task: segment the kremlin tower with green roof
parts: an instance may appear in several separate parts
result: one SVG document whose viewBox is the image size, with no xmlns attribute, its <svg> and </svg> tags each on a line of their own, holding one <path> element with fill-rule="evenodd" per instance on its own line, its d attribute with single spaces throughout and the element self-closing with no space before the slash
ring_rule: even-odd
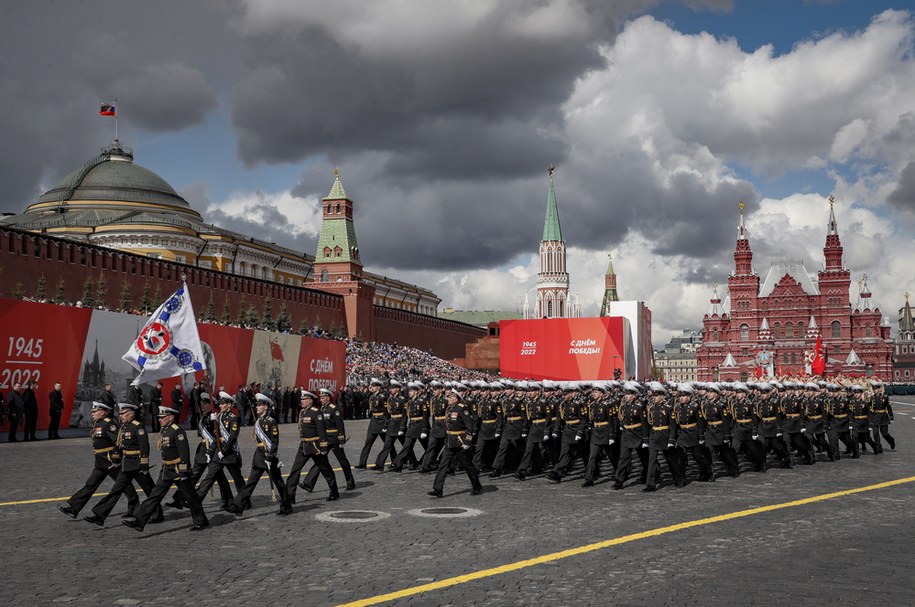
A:
<svg viewBox="0 0 915 607">
<path fill-rule="evenodd" d="M 566 249 L 562 236 L 553 178 L 554 168 L 551 164 L 549 171 L 549 189 L 543 235 L 540 245 L 540 270 L 537 276 L 537 295 L 536 318 L 563 318 L 572 316 L 569 301 L 569 276 L 566 266 Z"/>
</svg>

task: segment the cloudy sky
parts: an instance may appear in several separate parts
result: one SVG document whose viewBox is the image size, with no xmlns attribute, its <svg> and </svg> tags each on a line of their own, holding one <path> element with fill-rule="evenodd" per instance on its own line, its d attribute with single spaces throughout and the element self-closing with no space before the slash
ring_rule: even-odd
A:
<svg viewBox="0 0 915 607">
<path fill-rule="evenodd" d="M 164 177 L 211 222 L 314 254 L 319 219 L 316 202 L 330 189 L 335 165 L 356 205 L 357 235 L 368 269 L 434 289 L 444 308 L 516 310 L 535 283 L 550 164 L 556 165 L 556 189 L 574 293 L 580 297 L 585 316 L 598 313 L 608 253 L 612 252 L 622 298 L 645 300 L 654 313 L 654 343 L 661 344 L 678 328 L 699 328 L 714 282 L 727 283 L 736 232 L 738 201 L 745 200 L 755 268 L 764 277 L 772 260 L 802 260 L 812 272 L 821 266 L 830 194 L 834 194 L 845 259 L 855 280 L 866 273 L 875 300 L 894 325 L 906 290 L 915 292 L 915 18 L 904 0 L 682 0 L 498 0 L 363 0 L 33 1 L 10 4 L 0 27 L 0 182 L 4 187 L 1 212 L 17 212 L 113 138 L 113 119 L 98 116 L 99 103 L 118 99 L 121 141 L 135 149 L 136 161 Z"/>
</svg>

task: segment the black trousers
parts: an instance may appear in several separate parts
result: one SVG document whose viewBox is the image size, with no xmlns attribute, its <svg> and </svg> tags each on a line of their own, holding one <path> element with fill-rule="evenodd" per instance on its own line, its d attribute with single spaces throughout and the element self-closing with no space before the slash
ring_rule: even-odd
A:
<svg viewBox="0 0 915 607">
<path fill-rule="evenodd" d="M 428 472 L 437 461 L 445 443 L 445 437 L 429 436 L 427 447 L 422 459 L 421 466 L 421 470 Z"/>
<path fill-rule="evenodd" d="M 418 442 L 418 438 L 406 438 L 403 446 L 392 462 L 395 467 L 401 467 L 408 462 L 412 465 L 420 464 L 414 452 L 414 445 Z"/>
<path fill-rule="evenodd" d="M 177 490 L 183 495 L 190 510 L 195 524 L 205 525 L 208 521 L 200 501 L 189 478 L 185 479 L 165 478 L 166 470 L 163 469 L 153 488 L 134 515 L 141 527 L 144 527 L 157 511 L 161 511 L 161 502 L 171 488 L 173 484 L 177 485 Z"/>
<path fill-rule="evenodd" d="M 48 430 L 48 438 L 50 439 L 59 438 L 59 430 L 62 412 L 55 412 L 51 411 L 50 416 Z"/>
<path fill-rule="evenodd" d="M 348 488 L 355 487 L 355 481 L 351 467 L 342 445 L 337 444 L 330 447 L 330 451 L 334 454 L 337 460 L 340 465 Z M 307 488 L 313 490 L 320 472 L 320 468 L 314 463 L 302 483 Z"/>
<path fill-rule="evenodd" d="M 286 488 L 279 467 L 274 463 L 269 469 L 257 468 L 252 467 L 245 485 L 239 490 L 235 500 L 235 506 L 242 511 L 250 506 L 250 498 L 259 481 L 264 473 L 266 472 L 271 483 L 276 490 L 280 501 L 281 509 L 286 510 L 289 506 Z"/>
<path fill-rule="evenodd" d="M 402 445 L 404 444 L 404 436 L 397 436 L 398 433 L 389 431 L 386 435 L 384 441 L 383 448 L 376 458 L 375 465 L 379 468 L 383 468 L 389 455 L 393 464 L 396 459 L 398 451 L 395 447 L 395 442 L 399 439 Z"/>
<path fill-rule="evenodd" d="M 233 499 L 231 490 L 227 479 L 223 471 L 221 470 L 217 473 L 215 481 L 219 489 L 221 498 L 224 505 L 227 505 Z M 203 475 L 207 468 L 208 464 L 195 464 L 191 471 L 189 478 L 192 485 L 196 486 L 199 480 Z M 180 507 L 184 507 L 185 501 L 182 493 L 176 489 L 172 500 Z"/>
<path fill-rule="evenodd" d="M 895 449 L 895 439 L 888 433 L 888 425 L 883 424 L 879 425 L 872 425 L 872 437 L 874 445 L 875 453 L 882 453 L 883 451 L 881 436 L 885 439 L 891 449 Z"/>
<path fill-rule="evenodd" d="M 587 441 L 581 441 L 574 443 L 570 443 L 562 441 L 559 457 L 552 471 L 554 475 L 561 477 L 567 473 L 571 468 L 575 458 L 580 458 L 586 470 L 588 463 L 588 445 Z"/>
<path fill-rule="evenodd" d="M 503 433 L 502 438 L 499 442 L 499 450 L 496 454 L 496 458 L 492 463 L 492 470 L 500 473 L 504 470 L 510 456 L 514 456 L 518 454 L 524 453 L 526 438 L 506 438 Z"/>
<path fill-rule="evenodd" d="M 471 482 L 472 487 L 476 488 L 480 486 L 479 475 L 470 455 L 470 449 L 464 449 L 460 447 L 445 447 L 442 452 L 442 457 L 434 480 L 433 489 L 442 493 L 449 468 L 453 460 L 457 460 L 458 464 L 463 467 Z"/>
<path fill-rule="evenodd" d="M 524 451 L 518 466 L 518 472 L 525 475 L 530 474 L 532 469 L 538 471 L 548 466 L 552 459 L 549 443 L 545 441 L 539 442 L 532 440 L 531 436 L 529 435 L 524 446 Z M 498 463 L 498 454 L 494 469 L 499 470 L 501 469 Z"/>
<path fill-rule="evenodd" d="M 227 471 L 234 481 L 237 493 L 245 484 L 245 480 L 241 472 L 241 464 L 225 464 L 217 459 L 213 459 L 207 466 L 203 474 L 197 489 L 198 498 L 202 501 L 220 474 L 225 478 L 225 472 Z M 231 490 L 228 490 L 229 501 L 231 501 Z M 224 506 L 226 501 L 224 498 Z"/>
<path fill-rule="evenodd" d="M 808 438 L 812 445 L 817 448 L 818 451 L 825 451 L 830 460 L 835 460 L 837 452 L 832 447 L 827 440 L 825 432 L 813 434 L 808 433 Z"/>
<path fill-rule="evenodd" d="M 771 450 L 781 462 L 783 466 L 791 466 L 791 458 L 785 442 L 782 437 L 772 436 L 770 437 L 763 437 L 764 453 L 766 453 Z M 810 458 L 807 462 L 809 464 L 815 461 L 811 453 Z"/>
<path fill-rule="evenodd" d="M 859 447 L 866 445 L 869 445 L 877 453 L 877 447 L 868 430 L 860 429 L 862 430 L 853 429 L 851 433 L 854 440 L 858 443 Z"/>
<path fill-rule="evenodd" d="M 766 455 L 764 447 L 758 440 L 748 439 L 742 439 L 734 438 L 735 445 L 734 450 L 739 453 L 743 453 L 745 457 L 749 460 L 755 471 L 765 471 L 766 467 Z"/>
<path fill-rule="evenodd" d="M 625 483 L 631 473 L 632 465 L 632 452 L 635 451 L 642 467 L 642 473 L 640 478 L 640 482 L 644 483 L 647 477 L 649 453 L 649 449 L 645 447 L 629 448 L 621 447 L 620 457 L 616 471 L 616 483 L 621 484 Z"/>
<path fill-rule="evenodd" d="M 490 469 L 497 453 L 499 448 L 500 442 L 500 438 L 494 438 L 485 440 L 480 439 L 477 442 L 473 460 L 475 466 L 479 472 Z"/>
<path fill-rule="evenodd" d="M 33 413 L 28 412 L 25 414 L 24 437 L 25 440 L 37 440 L 36 433 L 38 417 L 37 411 Z"/>
<path fill-rule="evenodd" d="M 299 448 L 291 471 L 286 481 L 286 488 L 288 503 L 290 504 L 294 503 L 299 481 L 301 475 L 301 471 L 308 461 L 313 461 L 314 464 L 325 479 L 330 489 L 330 496 L 334 497 L 338 497 L 339 493 L 334 473 L 325 454 L 321 453 L 311 453 L 307 454 L 303 452 L 303 448 Z"/>
<path fill-rule="evenodd" d="M 702 445 L 682 446 L 682 453 L 683 460 L 682 469 L 685 477 L 688 458 L 691 455 L 696 462 L 699 468 L 699 473 L 698 480 L 703 481 L 714 480 L 715 476 L 712 466 L 711 452 L 704 446 Z"/>
<path fill-rule="evenodd" d="M 16 415 L 9 415 L 9 424 L 8 442 L 18 442 L 17 434 L 20 418 Z"/>
<path fill-rule="evenodd" d="M 649 452 L 647 468 L 646 485 L 653 487 L 660 483 L 661 472 L 659 458 L 659 456 L 662 452 L 675 485 L 680 486 L 685 483 L 685 459 L 681 450 L 677 446 L 665 449 L 649 448 Z"/>
<path fill-rule="evenodd" d="M 799 433 L 790 433 L 786 435 L 789 448 L 795 450 L 807 464 L 811 463 L 815 456 L 814 455 L 811 443 L 807 441 L 803 434 Z"/>
<path fill-rule="evenodd" d="M 590 442 L 589 453 L 585 476 L 586 481 L 594 481 L 600 473 L 600 459 L 605 455 L 610 462 L 613 469 L 611 473 L 614 475 L 619 462 L 620 451 L 618 442 L 611 445 L 605 440 L 598 443 L 593 437 Z"/>
<path fill-rule="evenodd" d="M 730 476 L 735 477 L 739 475 L 739 464 L 737 454 L 733 448 L 725 442 L 717 445 L 713 445 L 712 448 L 717 454 L 719 459 L 727 472 Z"/>
<path fill-rule="evenodd" d="M 117 503 L 122 494 L 126 493 L 128 487 L 132 487 L 134 481 L 139 485 L 147 496 L 149 496 L 155 484 L 148 472 L 141 472 L 140 470 L 124 471 L 122 468 L 118 473 L 113 486 L 107 495 L 92 509 L 93 514 L 103 519 L 107 518 L 111 511 Z M 156 517 L 161 516 L 161 508 L 157 505 Z"/>
<path fill-rule="evenodd" d="M 83 487 L 76 492 L 67 502 L 69 507 L 77 514 L 83 509 L 101 484 L 107 477 L 116 480 L 118 476 L 118 470 L 115 466 L 107 469 L 102 469 L 95 467 L 91 472 Z M 139 498 L 133 485 L 127 485 L 123 491 L 128 500 L 128 512 L 135 512 L 136 508 L 139 504 Z"/>
<path fill-rule="evenodd" d="M 370 429 L 368 429 L 365 442 L 360 455 L 358 466 L 361 467 L 366 467 L 371 448 L 377 438 L 381 437 L 383 442 L 385 439 L 385 434 L 380 432 L 374 432 Z"/>
<path fill-rule="evenodd" d="M 840 430 L 830 429 L 827 433 L 827 437 L 831 448 L 837 460 L 840 456 L 839 445 L 839 440 L 843 443 L 848 451 L 851 453 L 854 459 L 860 456 L 858 443 L 852 439 L 851 433 L 846 426 L 844 430 Z"/>
</svg>

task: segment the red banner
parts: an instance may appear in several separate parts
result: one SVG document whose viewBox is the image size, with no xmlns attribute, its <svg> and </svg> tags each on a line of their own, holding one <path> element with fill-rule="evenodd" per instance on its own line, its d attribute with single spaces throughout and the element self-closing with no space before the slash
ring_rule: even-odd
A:
<svg viewBox="0 0 915 607">
<path fill-rule="evenodd" d="M 519 320 L 500 321 L 500 361 L 501 373 L 504 377 L 561 380 L 575 380 L 612 379 L 616 368 L 626 378 L 624 336 L 624 319 L 620 317 L 601 317 L 595 318 Z"/>
</svg>

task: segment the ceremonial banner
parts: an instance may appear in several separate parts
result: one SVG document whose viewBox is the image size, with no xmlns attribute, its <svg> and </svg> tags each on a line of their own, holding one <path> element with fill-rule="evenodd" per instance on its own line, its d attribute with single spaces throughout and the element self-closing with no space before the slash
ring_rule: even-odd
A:
<svg viewBox="0 0 915 607">
<path fill-rule="evenodd" d="M 614 369 L 619 368 L 624 378 L 627 370 L 626 345 L 627 341 L 624 330 L 626 319 L 619 317 L 598 317 L 592 318 L 517 320 L 500 321 L 500 357 L 501 373 L 504 377 L 561 380 L 606 380 L 614 378 Z"/>
<path fill-rule="evenodd" d="M 140 372 L 133 381 L 132 385 L 147 383 L 151 384 L 157 381 L 203 370 L 204 356 L 186 283 L 170 297 L 154 312 L 128 350 L 122 358 Z"/>
<path fill-rule="evenodd" d="M 346 354 L 345 343 L 337 341 L 324 339 L 302 337 L 301 342 L 301 350 L 298 362 L 296 385 L 304 386 L 306 390 L 316 393 L 322 388 L 330 389 L 336 395 L 345 382 Z"/>
</svg>

